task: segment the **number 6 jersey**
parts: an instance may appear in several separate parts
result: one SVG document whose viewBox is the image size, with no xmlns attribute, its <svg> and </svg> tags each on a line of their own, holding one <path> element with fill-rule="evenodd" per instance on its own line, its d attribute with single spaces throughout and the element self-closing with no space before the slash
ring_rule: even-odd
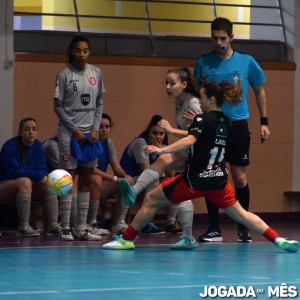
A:
<svg viewBox="0 0 300 300">
<path fill-rule="evenodd" d="M 57 101 L 61 102 L 68 120 L 65 120 L 65 125 L 69 131 L 73 132 L 76 127 L 84 131 L 85 132 L 93 129 L 98 130 L 99 126 L 95 129 L 94 127 L 95 119 L 97 116 L 97 107 L 103 106 L 103 103 L 97 103 L 98 99 L 102 99 L 101 95 L 105 92 L 103 81 L 102 73 L 100 69 L 87 63 L 84 70 L 77 70 L 71 64 L 57 75 L 56 81 L 56 85 L 54 99 Z"/>
</svg>

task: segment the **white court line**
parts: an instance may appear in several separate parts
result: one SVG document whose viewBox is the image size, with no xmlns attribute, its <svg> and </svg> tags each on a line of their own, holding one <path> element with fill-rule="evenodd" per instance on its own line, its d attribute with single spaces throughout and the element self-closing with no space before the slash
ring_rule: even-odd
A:
<svg viewBox="0 0 300 300">
<path fill-rule="evenodd" d="M 179 285 L 173 286 L 159 286 L 131 287 L 109 288 L 89 289 L 67 290 L 62 290 L 30 291 L 26 291 L 12 292 L 14 291 L 6 292 L 0 292 L 0 296 L 3 295 L 15 295 L 38 294 L 61 293 L 80 293 L 95 292 L 112 291 L 116 291 L 139 290 L 146 290 L 177 289 L 198 288 L 202 288 L 209 285 L 210 286 L 214 285 L 215 286 L 247 286 L 252 285 L 250 286 L 260 285 L 258 286 L 265 285 L 281 285 L 283 282 L 252 282 L 248 284 L 242 283 L 237 283 L 233 284 L 223 283 L 216 284 L 212 283 L 204 285 L 203 284 L 199 285 L 187 285 L 177 286 Z M 298 282 L 289 282 L 288 285 L 300 283 Z"/>
<path fill-rule="evenodd" d="M 58 290 L 56 291 L 51 290 L 49 291 L 28 291 L 12 292 L 0 292 L 0 295 L 18 295 L 35 294 L 45 294 L 56 293 L 60 293 L 62 292 Z"/>
<path fill-rule="evenodd" d="M 122 273 L 137 274 L 142 273 L 139 271 L 119 271 Z"/>
<path fill-rule="evenodd" d="M 184 276 L 184 274 L 182 273 L 164 273 L 162 274 L 169 275 L 180 276 Z"/>
</svg>

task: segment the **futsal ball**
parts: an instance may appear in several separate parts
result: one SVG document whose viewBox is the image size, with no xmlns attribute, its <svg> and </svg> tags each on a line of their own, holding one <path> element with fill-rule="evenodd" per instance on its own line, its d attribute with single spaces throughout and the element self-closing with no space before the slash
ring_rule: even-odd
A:
<svg viewBox="0 0 300 300">
<path fill-rule="evenodd" d="M 48 175 L 47 182 L 48 189 L 54 194 L 57 196 L 60 196 L 68 194 L 71 190 L 73 186 L 73 182 L 72 177 L 68 172 L 62 169 L 55 169 Z"/>
</svg>

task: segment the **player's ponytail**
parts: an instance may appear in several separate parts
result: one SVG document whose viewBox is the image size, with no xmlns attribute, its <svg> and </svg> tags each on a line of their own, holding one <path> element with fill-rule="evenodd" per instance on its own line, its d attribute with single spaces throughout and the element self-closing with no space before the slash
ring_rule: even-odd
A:
<svg viewBox="0 0 300 300">
<path fill-rule="evenodd" d="M 225 101 L 233 105 L 238 103 L 241 102 L 242 87 L 241 86 L 239 82 L 237 84 L 233 84 L 227 81 L 222 81 L 221 83 L 209 82 L 207 81 L 200 87 L 205 89 L 206 94 L 208 98 L 213 97 L 216 99 L 216 106 L 221 107 L 224 101 Z"/>
<path fill-rule="evenodd" d="M 223 91 L 223 97 L 225 101 L 233 105 L 241 102 L 242 101 L 241 97 L 242 91 L 242 87 L 239 80 L 237 84 L 233 84 L 227 81 L 224 81 L 220 83 L 220 85 Z"/>
</svg>

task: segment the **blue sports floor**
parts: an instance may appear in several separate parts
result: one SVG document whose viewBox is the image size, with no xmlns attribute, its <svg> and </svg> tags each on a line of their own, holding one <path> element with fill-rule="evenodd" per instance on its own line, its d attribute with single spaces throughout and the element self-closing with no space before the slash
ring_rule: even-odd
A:
<svg viewBox="0 0 300 300">
<path fill-rule="evenodd" d="M 229 225 L 223 231 L 224 243 L 201 243 L 197 249 L 190 251 L 170 251 L 168 245 L 177 240 L 178 236 L 174 234 L 168 234 L 157 236 L 142 234 L 136 239 L 136 250 L 119 251 L 103 250 L 100 245 L 110 240 L 111 236 L 105 238 L 100 242 L 60 242 L 56 237 L 19 238 L 14 235 L 2 236 L 0 240 L 0 300 L 43 300 L 70 299 L 74 300 L 115 299 L 157 299 L 161 300 L 180 299 L 300 299 L 300 275 L 299 271 L 300 253 L 293 254 L 284 252 L 262 238 L 255 236 L 252 244 L 241 244 L 234 241 L 235 235 L 234 227 Z M 300 239 L 300 224 L 293 224 L 292 231 L 285 225 L 280 228 L 274 226 L 279 232 L 290 233 L 289 239 Z M 207 291 L 208 295 L 198 295 Z M 243 297 L 238 297 L 239 291 Z M 204 232 L 202 227 L 199 233 Z"/>
</svg>

